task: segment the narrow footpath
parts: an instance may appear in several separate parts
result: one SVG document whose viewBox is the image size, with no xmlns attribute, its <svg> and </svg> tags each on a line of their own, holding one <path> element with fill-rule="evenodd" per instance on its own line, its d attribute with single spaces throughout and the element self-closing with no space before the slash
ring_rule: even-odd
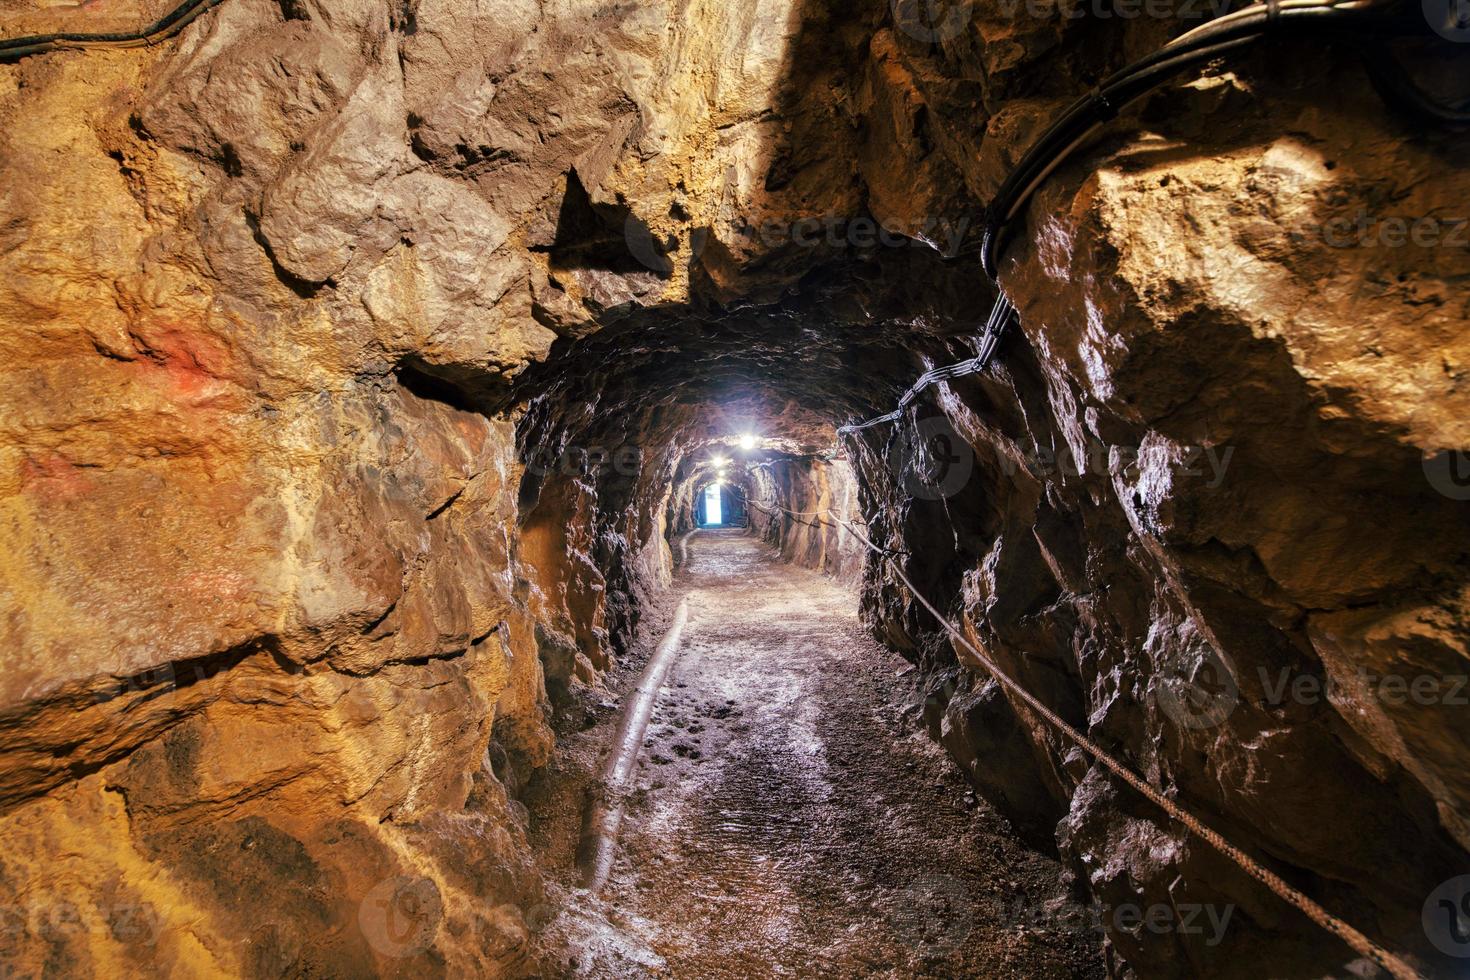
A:
<svg viewBox="0 0 1470 980">
<path fill-rule="evenodd" d="M 577 888 L 571 860 L 577 793 L 608 743 L 616 711 L 589 714 L 586 730 L 568 734 L 563 755 L 531 807 L 533 831 L 546 862 L 568 872 L 555 897 L 566 910 L 547 931 L 547 941 L 568 951 L 557 960 L 562 976 L 716 978 L 787 977 L 1102 977 L 1101 938 L 1063 888 L 1059 865 L 1022 847 L 1002 820 L 971 794 L 957 769 L 923 732 L 917 719 L 918 696 L 903 660 L 868 638 L 857 621 L 855 595 L 824 575 L 780 562 L 771 548 L 743 531 L 715 530 L 695 535 L 673 593 L 688 598 L 689 619 L 667 684 L 656 703 L 608 884 L 596 898 Z M 644 644 L 657 644 L 659 631 L 649 628 Z M 637 683 L 634 668 L 621 687 Z"/>
</svg>

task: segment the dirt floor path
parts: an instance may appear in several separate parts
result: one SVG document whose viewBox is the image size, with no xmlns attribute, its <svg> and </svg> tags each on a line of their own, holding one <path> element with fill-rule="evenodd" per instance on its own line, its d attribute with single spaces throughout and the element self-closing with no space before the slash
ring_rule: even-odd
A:
<svg viewBox="0 0 1470 980">
<path fill-rule="evenodd" d="M 917 698 L 902 660 L 867 637 L 856 620 L 856 597 L 828 577 L 780 562 L 768 546 L 741 531 L 708 531 L 695 536 L 675 590 L 688 596 L 690 615 L 676 663 L 655 711 L 610 880 L 599 899 L 574 888 L 572 814 L 611 732 L 613 711 L 607 701 L 588 711 L 585 730 L 567 734 L 563 758 L 530 803 L 542 858 L 567 872 L 554 898 L 567 908 L 547 932 L 547 942 L 560 947 L 557 975 L 596 977 L 750 978 L 755 977 L 1101 977 L 1100 938 L 1068 902 L 1057 864 L 1020 846 L 1001 819 L 976 800 L 953 765 L 915 723 Z M 630 664 L 621 684 L 636 683 L 638 664 Z M 656 627 L 643 642 L 658 643 Z"/>
</svg>

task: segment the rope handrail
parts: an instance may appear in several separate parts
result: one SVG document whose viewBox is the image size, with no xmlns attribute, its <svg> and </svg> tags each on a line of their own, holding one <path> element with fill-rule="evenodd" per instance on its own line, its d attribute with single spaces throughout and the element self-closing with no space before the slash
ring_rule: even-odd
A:
<svg viewBox="0 0 1470 980">
<path fill-rule="evenodd" d="M 830 509 L 819 513 L 818 519 L 845 530 L 889 563 L 915 600 L 921 604 L 956 642 L 965 648 L 998 683 L 1017 696 L 1051 726 L 1144 797 L 1307 917 L 1345 942 L 1354 951 L 1374 961 L 1397 980 L 1424 980 L 1420 973 L 1399 957 L 1317 903 L 1164 794 L 1050 709 L 976 647 L 961 630 L 937 609 L 914 585 L 890 551 L 879 546 Z M 786 511 L 782 506 L 747 499 L 756 508 Z"/>
</svg>

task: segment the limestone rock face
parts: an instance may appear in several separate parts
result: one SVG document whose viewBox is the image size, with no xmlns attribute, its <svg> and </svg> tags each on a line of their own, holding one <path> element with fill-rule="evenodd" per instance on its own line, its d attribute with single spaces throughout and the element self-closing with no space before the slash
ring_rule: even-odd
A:
<svg viewBox="0 0 1470 980">
<path fill-rule="evenodd" d="M 1467 861 L 1466 713 L 1468 496 L 1455 466 L 1470 445 L 1463 135 L 1421 130 L 1383 107 L 1346 51 L 1295 46 L 1245 55 L 1154 94 L 1050 179 L 1002 265 L 1022 319 L 992 371 L 932 390 L 902 426 L 868 429 L 828 462 L 837 424 L 886 411 L 922 369 L 969 356 L 994 294 L 960 248 L 1005 173 L 1054 111 L 1180 26 L 1024 5 L 699 0 L 636 4 L 225 0 L 165 46 L 124 51 L 60 52 L 0 70 L 0 840 L 0 913 L 17 920 L 4 965 L 24 973 L 530 975 L 541 969 L 535 934 L 549 914 L 516 795 L 554 750 L 546 714 L 574 685 L 599 683 L 669 572 L 714 452 L 738 458 L 742 491 L 798 511 L 860 512 L 925 594 L 961 622 L 989 659 L 1156 784 L 1369 934 L 1438 969 L 1417 917 L 1426 896 Z M 1352 955 L 1131 794 L 1011 700 L 969 654 L 958 653 L 887 568 L 840 533 L 756 518 L 787 557 L 861 580 L 871 628 L 925 669 L 932 731 L 1027 838 L 1059 853 L 1104 905 L 1232 908 L 1224 937 L 1107 928 L 1114 953 L 1143 975 L 1339 975 Z M 58 10 L 15 0 L 5 31 L 123 29 L 162 11 L 154 2 Z"/>
</svg>

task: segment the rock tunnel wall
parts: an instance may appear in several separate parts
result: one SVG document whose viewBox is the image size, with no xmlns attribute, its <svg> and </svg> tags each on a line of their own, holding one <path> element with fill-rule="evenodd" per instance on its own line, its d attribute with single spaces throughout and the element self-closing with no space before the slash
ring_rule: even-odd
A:
<svg viewBox="0 0 1470 980">
<path fill-rule="evenodd" d="M 751 491 L 755 500 L 771 502 L 768 508 L 752 507 L 752 529 L 779 550 L 784 560 L 822 571 L 842 581 L 857 585 L 865 562 L 866 547 L 850 533 L 835 523 L 833 518 L 851 522 L 863 521 L 858 502 L 856 477 L 845 459 L 780 459 L 752 470 Z"/>
<path fill-rule="evenodd" d="M 700 0 L 632 5 L 225 1 L 168 45 L 135 51 L 63 53 L 0 68 L 0 297 L 4 671 L 0 678 L 0 901 L 23 922 L 10 960 L 23 971 L 228 973 L 526 974 L 545 907 L 515 793 L 554 750 L 546 717 L 574 685 L 599 683 L 671 572 L 670 536 L 690 527 L 689 498 L 733 437 L 758 425 L 770 458 L 803 458 L 832 444 L 834 423 L 885 411 L 920 370 L 968 356 L 992 296 L 970 261 L 944 262 L 1037 127 L 1110 69 L 1178 32 L 1177 19 L 1099 17 L 984 3 L 927 24 L 907 4 Z M 1429 704 L 1389 699 L 1376 678 L 1465 675 L 1467 509 L 1444 450 L 1468 449 L 1466 248 L 1452 239 L 1468 190 L 1463 137 L 1422 130 L 1385 110 L 1347 51 L 1298 43 L 1243 56 L 1151 97 L 1050 181 L 1001 272 L 1022 316 L 993 370 L 932 392 L 918 418 L 846 443 L 853 470 L 782 461 L 739 480 L 798 512 L 859 502 L 873 533 L 993 659 L 1147 776 L 1371 934 L 1427 957 L 1416 913 L 1427 892 L 1466 864 L 1465 714 L 1446 685 Z M 1346 952 L 1111 783 L 962 660 L 883 567 L 866 561 L 862 606 L 876 634 L 926 668 L 932 728 L 992 802 L 1104 903 L 1229 902 L 1240 910 L 1225 944 L 1110 930 L 1117 954 L 1144 974 L 1315 975 L 1341 967 Z M 759 529 L 788 556 L 848 576 L 859 556 L 832 536 L 783 521 Z M 1435 245 L 1391 245 L 1385 219 L 1441 219 Z M 1198 712 L 1186 680 L 1222 670 L 1235 694 Z M 1279 695 L 1285 678 L 1334 683 L 1319 696 Z M 62 15 L 26 9 L 25 30 Z"/>
<path fill-rule="evenodd" d="M 1370 110 L 1350 120 L 1344 105 L 1371 106 L 1350 75 L 1323 68 L 1343 86 L 1326 102 L 1231 72 L 1168 94 L 1143 118 L 1169 136 L 1140 136 L 1052 181 L 1001 278 L 1023 314 L 993 373 L 952 384 L 937 398 L 946 423 L 964 439 L 938 480 L 916 493 L 893 477 L 890 435 L 866 435 L 855 457 L 880 541 L 906 550 L 909 575 L 954 615 L 988 658 L 1301 887 L 1390 944 L 1425 956 L 1432 973 L 1453 969 L 1427 945 L 1419 911 L 1432 891 L 1465 864 L 1465 715 L 1458 696 L 1466 675 L 1466 507 L 1445 448 L 1465 445 L 1465 280 L 1470 252 L 1387 247 L 1376 229 L 1339 235 L 1382 199 L 1403 215 L 1444 215 L 1456 207 L 1435 180 L 1452 140 L 1404 139 L 1400 123 Z M 1144 975 L 1307 975 L 1352 954 L 1106 778 L 1079 752 L 1007 696 L 969 656 L 942 641 L 887 568 L 869 565 L 864 608 L 880 635 L 937 671 L 927 706 L 931 728 L 993 801 L 1042 846 L 1051 843 L 1105 904 L 1232 904 L 1240 917 L 1219 946 L 1110 929 L 1117 952 Z M 1229 128 L 1184 121 L 1221 116 L 1229 105 Z"/>
</svg>

